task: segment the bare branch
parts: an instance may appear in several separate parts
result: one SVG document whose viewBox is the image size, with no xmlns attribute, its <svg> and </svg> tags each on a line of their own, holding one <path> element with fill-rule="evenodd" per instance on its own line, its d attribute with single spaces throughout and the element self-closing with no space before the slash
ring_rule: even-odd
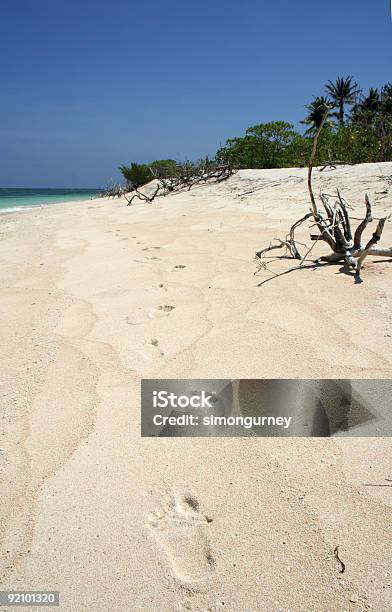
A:
<svg viewBox="0 0 392 612">
<path fill-rule="evenodd" d="M 318 212 L 317 205 L 314 196 L 312 186 L 312 178 L 313 166 L 317 150 L 317 146 L 319 137 L 326 121 L 329 113 L 330 108 L 327 108 L 325 112 L 319 127 L 316 133 L 313 144 L 312 152 L 308 168 L 308 188 L 310 196 L 312 207 L 312 211 L 316 221 L 316 219 Z"/>
<path fill-rule="evenodd" d="M 373 221 L 372 210 L 370 201 L 367 194 L 365 196 L 366 211 L 366 215 L 364 219 L 357 228 L 355 232 L 354 239 L 354 246 L 358 251 L 361 247 L 361 240 L 363 232 L 366 229 L 367 225 Z"/>
<path fill-rule="evenodd" d="M 371 248 L 380 240 L 384 227 L 387 218 L 382 218 L 379 222 L 376 229 L 361 255 L 358 258 L 356 268 L 356 272 L 359 277 L 361 268 L 365 259 L 368 255 Z"/>
</svg>

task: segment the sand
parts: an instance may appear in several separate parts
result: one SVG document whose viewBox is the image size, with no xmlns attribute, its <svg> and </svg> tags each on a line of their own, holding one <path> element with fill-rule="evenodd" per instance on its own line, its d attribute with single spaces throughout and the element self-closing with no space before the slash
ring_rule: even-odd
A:
<svg viewBox="0 0 392 612">
<path fill-rule="evenodd" d="M 127 207 L 122 200 L 105 200 L 59 205 L 1 217 L 1 389 L 0 470 L 1 480 L 0 527 L 0 580 L 2 589 L 58 589 L 63 611 L 145 610 L 246 611 L 252 610 L 303 611 L 391 610 L 392 604 L 392 493 L 387 478 L 392 478 L 392 445 L 389 438 L 274 439 L 238 438 L 140 438 L 140 377 L 173 378 L 297 378 L 392 378 L 392 263 L 368 259 L 360 285 L 338 265 L 312 265 L 273 278 L 294 264 L 280 259 L 255 276 L 254 253 L 276 236 L 284 236 L 291 222 L 308 210 L 305 169 L 288 169 L 240 172 L 226 182 Z M 363 214 L 365 190 L 371 198 L 378 216 L 391 211 L 391 163 L 315 171 L 315 190 L 340 188 L 359 218 Z M 392 245 L 392 225 L 387 223 L 382 243 Z M 344 574 L 333 552 L 337 545 L 346 567 Z"/>
</svg>

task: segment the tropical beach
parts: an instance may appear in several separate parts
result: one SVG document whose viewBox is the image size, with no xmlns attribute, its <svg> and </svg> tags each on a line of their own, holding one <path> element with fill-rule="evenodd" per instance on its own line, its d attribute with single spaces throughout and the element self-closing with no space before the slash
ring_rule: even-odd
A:
<svg viewBox="0 0 392 612">
<path fill-rule="evenodd" d="M 140 378 L 219 378 L 231 373 L 232 378 L 391 378 L 391 266 L 388 260 L 368 258 L 362 285 L 339 264 L 304 265 L 301 270 L 286 259 L 276 259 L 269 270 L 257 270 L 254 253 L 287 228 L 307 208 L 306 169 L 271 170 L 240 170 L 222 184 L 206 185 L 129 207 L 122 198 L 63 204 L 1 217 L 2 289 L 1 293 L 2 387 L 1 467 L 4 485 L 1 508 L 1 589 L 58 589 L 65 610 L 370 610 L 388 610 L 392 602 L 390 559 L 392 508 L 388 482 L 392 474 L 390 438 L 202 438 L 140 438 Z M 365 185 L 378 217 L 391 205 L 386 178 L 392 174 L 392 163 L 350 166 L 314 173 L 315 190 L 343 188 L 356 216 L 363 216 L 363 192 Z M 386 224 L 384 242 L 392 244 L 391 225 Z M 347 318 L 347 303 L 355 299 Z"/>
<path fill-rule="evenodd" d="M 325 3 L 200 0 L 192 5 L 179 0 L 66 2 L 2 0 L 0 134 L 0 612 L 10 612 L 16 607 L 66 612 L 384 612 L 392 610 L 392 144 L 391 17 L 389 3 L 361 0 Z"/>
</svg>

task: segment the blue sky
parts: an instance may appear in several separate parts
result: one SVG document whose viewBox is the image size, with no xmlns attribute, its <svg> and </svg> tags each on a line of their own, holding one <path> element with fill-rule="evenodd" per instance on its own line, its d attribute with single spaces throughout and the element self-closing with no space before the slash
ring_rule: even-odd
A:
<svg viewBox="0 0 392 612">
<path fill-rule="evenodd" d="M 304 115 L 304 105 L 323 90 L 323 83 L 340 75 L 352 74 L 363 89 L 392 81 L 392 29 L 389 0 L 329 0 L 325 3 L 312 0 L 151 0 L 147 2 L 127 0 L 1 0 L 0 61 L 2 80 L 0 92 L 0 187 L 95 187 L 119 179 L 118 165 L 135 161 L 149 161 L 156 158 L 194 159 L 213 152 L 229 137 L 239 135 L 249 126 L 273 120 L 285 119 L 297 125 Z"/>
</svg>

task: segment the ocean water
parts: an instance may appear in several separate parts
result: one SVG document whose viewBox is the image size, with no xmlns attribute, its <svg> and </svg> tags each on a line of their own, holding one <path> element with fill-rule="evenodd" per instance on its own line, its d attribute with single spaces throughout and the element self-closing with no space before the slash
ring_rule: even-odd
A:
<svg viewBox="0 0 392 612">
<path fill-rule="evenodd" d="M 82 200 L 87 200 L 99 196 L 99 190 L 95 189 L 60 189 L 44 188 L 40 189 L 18 188 L 0 188 L 0 213 L 9 212 L 14 212 L 20 210 L 26 210 L 38 206 Z"/>
</svg>

